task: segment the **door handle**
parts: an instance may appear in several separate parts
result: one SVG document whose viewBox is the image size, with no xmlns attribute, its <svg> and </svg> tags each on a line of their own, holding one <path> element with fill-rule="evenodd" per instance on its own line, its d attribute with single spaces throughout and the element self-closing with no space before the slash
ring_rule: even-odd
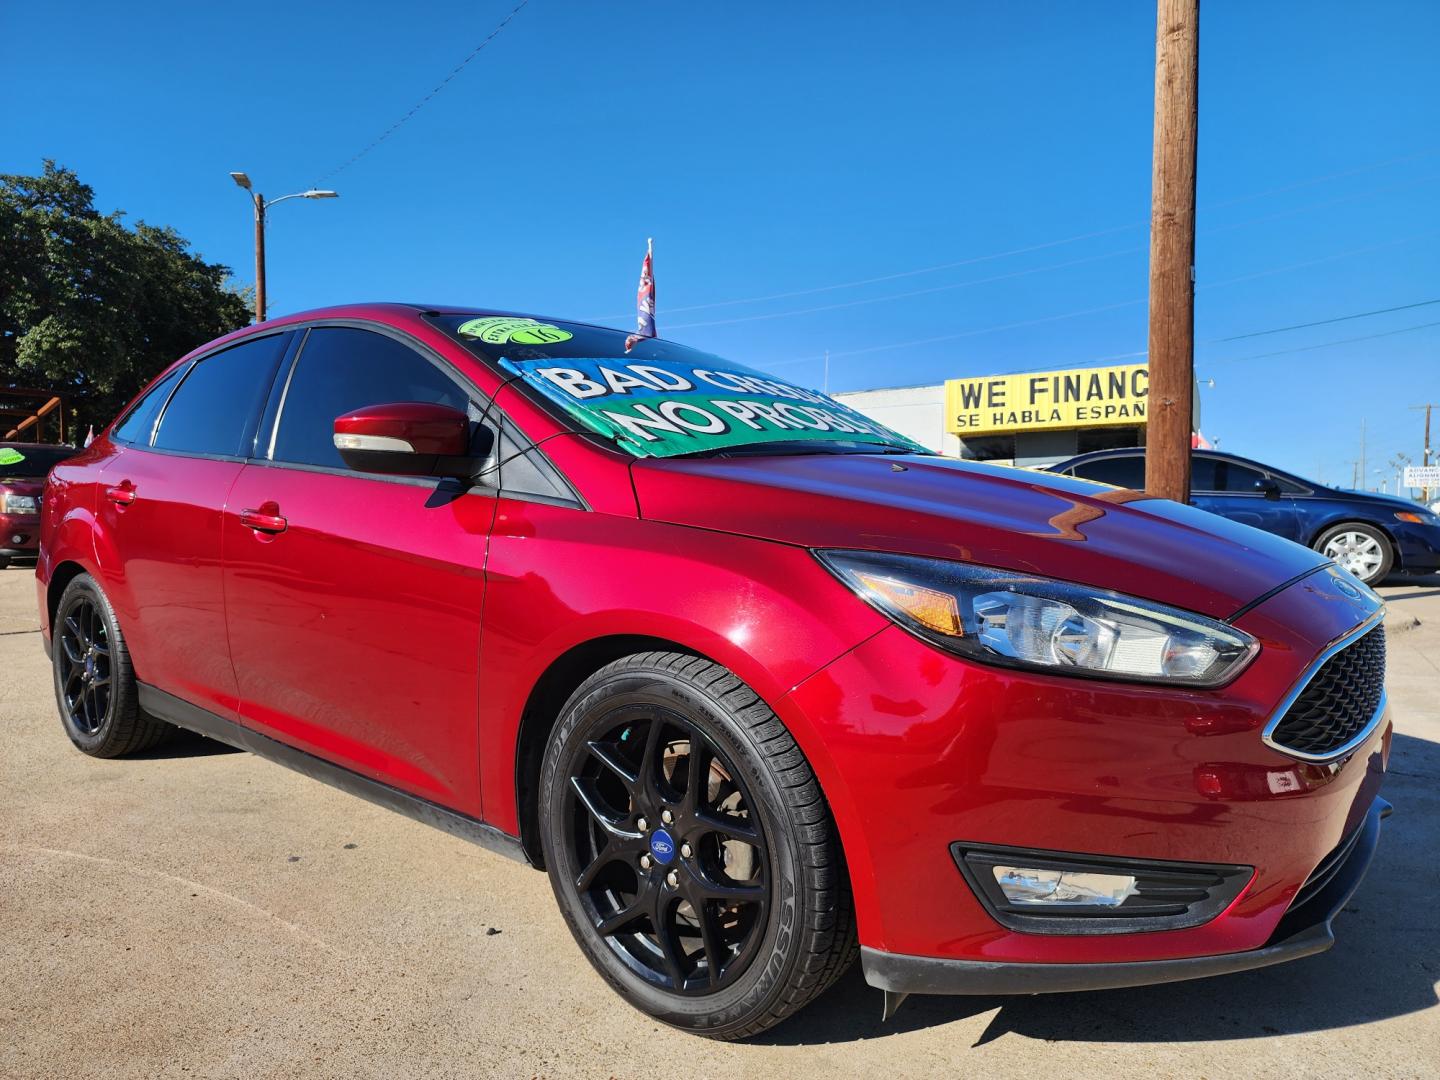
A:
<svg viewBox="0 0 1440 1080">
<path fill-rule="evenodd" d="M 259 509 L 244 509 L 240 511 L 239 518 L 241 524 L 261 533 L 277 534 L 285 531 L 288 526 L 287 519 L 278 513 L 278 507 L 273 503 L 267 503 Z"/>
<path fill-rule="evenodd" d="M 105 497 L 118 506 L 127 506 L 133 503 L 136 498 L 133 484 L 127 480 L 118 485 L 106 488 Z"/>
</svg>

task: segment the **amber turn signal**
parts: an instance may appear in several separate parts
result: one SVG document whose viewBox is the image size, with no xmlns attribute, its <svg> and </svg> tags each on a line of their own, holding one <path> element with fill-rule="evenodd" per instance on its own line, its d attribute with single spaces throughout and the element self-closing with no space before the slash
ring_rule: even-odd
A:
<svg viewBox="0 0 1440 1080">
<path fill-rule="evenodd" d="M 962 636 L 963 628 L 955 596 L 946 592 L 931 589 L 876 574 L 861 571 L 855 574 L 859 583 L 876 594 L 879 598 L 931 630 L 950 636 Z"/>
</svg>

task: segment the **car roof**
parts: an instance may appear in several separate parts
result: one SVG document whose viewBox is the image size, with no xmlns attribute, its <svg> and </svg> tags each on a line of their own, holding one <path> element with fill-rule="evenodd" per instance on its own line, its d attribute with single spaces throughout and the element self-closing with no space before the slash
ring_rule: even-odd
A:
<svg viewBox="0 0 1440 1080">
<path fill-rule="evenodd" d="M 338 305 L 295 312 L 243 328 L 249 330 L 267 326 L 277 326 L 330 318 L 382 319 L 387 315 L 403 314 L 411 316 L 423 314 L 491 316 L 534 319 L 538 321 L 558 321 L 618 333 L 626 333 L 623 329 L 611 326 L 605 326 L 568 316 L 559 316 L 491 308 L 483 305 L 441 304 L 425 304 L 410 302 L 381 301 Z"/>
<path fill-rule="evenodd" d="M 1218 450 L 1194 448 L 1191 452 L 1193 457 L 1236 462 L 1283 478 L 1309 489 L 1318 490 L 1326 486 L 1294 472 L 1236 454 Z M 1058 471 L 1093 461 L 1110 459 L 1125 456 L 1144 456 L 1146 447 L 1125 447 L 1090 452 L 1062 460 L 1047 468 L 1051 471 Z"/>
<path fill-rule="evenodd" d="M 336 305 L 291 313 L 244 326 L 205 343 L 187 353 L 177 363 L 239 341 L 255 334 L 323 320 L 351 320 L 377 322 L 388 325 L 415 319 L 423 314 L 489 316 L 534 319 L 538 321 L 562 322 L 623 335 L 625 330 L 561 316 L 552 316 L 482 307 L 450 304 L 434 305 L 385 301 Z"/>
<path fill-rule="evenodd" d="M 1128 456 L 1144 456 L 1146 448 L 1142 446 L 1117 448 L 1095 451 L 1073 456 L 1057 463 L 1052 468 L 1068 467 L 1085 462 Z M 1288 471 L 1236 454 L 1215 450 L 1195 448 L 1191 452 L 1192 456 L 1235 461 L 1253 466 L 1259 469 L 1284 475 L 1291 475 Z"/>
</svg>

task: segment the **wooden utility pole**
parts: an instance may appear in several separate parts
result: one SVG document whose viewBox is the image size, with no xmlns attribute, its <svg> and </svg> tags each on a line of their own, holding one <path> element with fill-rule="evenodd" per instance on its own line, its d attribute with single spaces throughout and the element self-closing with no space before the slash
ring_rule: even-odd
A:
<svg viewBox="0 0 1440 1080">
<path fill-rule="evenodd" d="M 1199 0 L 1158 0 L 1157 18 L 1149 312 L 1149 398 L 1146 464 L 1146 491 L 1152 495 L 1184 502 L 1189 498 L 1194 381 L 1193 368 L 1193 309 L 1198 77 L 1198 34 Z"/>
</svg>

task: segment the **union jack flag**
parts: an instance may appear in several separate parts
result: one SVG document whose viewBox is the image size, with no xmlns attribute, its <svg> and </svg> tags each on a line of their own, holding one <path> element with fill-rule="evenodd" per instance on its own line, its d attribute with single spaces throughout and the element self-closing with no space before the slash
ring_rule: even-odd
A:
<svg viewBox="0 0 1440 1080">
<path fill-rule="evenodd" d="M 627 353 L 643 338 L 657 336 L 655 319 L 656 301 L 653 273 L 653 241 L 647 238 L 647 252 L 644 258 L 637 293 L 637 328 L 635 333 L 628 336 L 624 346 Z"/>
</svg>

